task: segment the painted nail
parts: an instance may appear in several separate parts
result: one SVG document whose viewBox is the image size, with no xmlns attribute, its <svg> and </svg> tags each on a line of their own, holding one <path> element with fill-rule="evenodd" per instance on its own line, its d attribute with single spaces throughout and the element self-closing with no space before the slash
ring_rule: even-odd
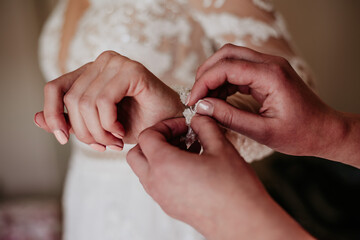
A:
<svg viewBox="0 0 360 240">
<path fill-rule="evenodd" d="M 188 105 L 190 100 L 191 94 L 191 92 L 190 92 L 187 97 L 185 103 L 186 107 Z"/>
<path fill-rule="evenodd" d="M 68 141 L 68 139 L 64 132 L 61 130 L 56 130 L 53 132 L 55 136 L 59 143 L 63 145 L 67 143 Z"/>
<path fill-rule="evenodd" d="M 206 115 L 212 116 L 214 108 L 212 103 L 209 102 L 205 100 L 200 100 L 196 105 L 195 109 L 197 113 L 201 114 Z"/>
<path fill-rule="evenodd" d="M 104 152 L 106 149 L 106 147 L 100 144 L 94 143 L 89 145 L 91 146 L 90 147 L 97 151 L 102 152 Z"/>
<path fill-rule="evenodd" d="M 108 147 L 112 150 L 118 151 L 122 151 L 123 149 L 123 147 L 122 146 L 114 145 L 109 145 Z"/>
<path fill-rule="evenodd" d="M 38 114 L 37 112 L 34 117 L 33 121 L 36 126 L 40 128 L 41 126 L 37 123 L 36 119 Z"/>
</svg>

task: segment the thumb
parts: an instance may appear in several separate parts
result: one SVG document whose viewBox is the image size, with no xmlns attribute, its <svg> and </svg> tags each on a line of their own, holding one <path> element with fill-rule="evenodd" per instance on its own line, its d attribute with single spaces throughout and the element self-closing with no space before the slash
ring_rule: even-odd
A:
<svg viewBox="0 0 360 240">
<path fill-rule="evenodd" d="M 266 127 L 266 119 L 259 115 L 253 113 L 238 109 L 226 102 L 222 100 L 215 98 L 206 98 L 199 101 L 196 106 L 196 111 L 198 114 L 210 116 L 214 118 L 224 126 L 239 133 L 249 137 L 257 141 L 261 142 L 264 138 Z"/>
</svg>

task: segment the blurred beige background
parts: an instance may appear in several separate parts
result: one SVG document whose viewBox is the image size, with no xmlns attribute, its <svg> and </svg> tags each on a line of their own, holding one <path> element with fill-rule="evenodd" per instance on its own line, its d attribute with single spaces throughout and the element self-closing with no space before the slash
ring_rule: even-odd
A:
<svg viewBox="0 0 360 240">
<path fill-rule="evenodd" d="M 37 59 L 37 41 L 43 23 L 56 0 L 0 0 L 0 30 L 1 34 L 0 43 L 0 107 L 1 111 L 0 126 L 0 199 L 28 196 L 60 196 L 67 165 L 69 147 L 58 145 L 52 136 L 38 129 L 33 123 L 33 114 L 42 108 L 43 89 L 44 81 L 39 70 Z M 339 110 L 360 113 L 360 27 L 360 0 L 275 0 L 275 3 L 287 20 L 289 28 L 301 54 L 312 68 L 317 81 L 318 92 L 325 102 Z"/>
</svg>

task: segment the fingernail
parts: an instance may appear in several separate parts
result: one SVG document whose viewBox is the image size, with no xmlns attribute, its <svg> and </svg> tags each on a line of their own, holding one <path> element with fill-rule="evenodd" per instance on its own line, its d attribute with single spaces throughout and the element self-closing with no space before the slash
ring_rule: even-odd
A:
<svg viewBox="0 0 360 240">
<path fill-rule="evenodd" d="M 118 151 L 122 151 L 123 149 L 123 147 L 122 146 L 114 145 L 109 145 L 108 147 L 112 150 Z"/>
<path fill-rule="evenodd" d="M 106 147 L 100 144 L 94 143 L 89 145 L 91 146 L 90 147 L 97 151 L 102 152 L 104 152 L 106 149 Z"/>
<path fill-rule="evenodd" d="M 186 107 L 189 103 L 191 95 L 191 94 L 190 92 L 186 99 L 185 103 Z"/>
<path fill-rule="evenodd" d="M 200 114 L 212 116 L 214 108 L 212 103 L 209 102 L 205 100 L 202 100 L 198 101 L 195 107 L 196 112 Z"/>
<path fill-rule="evenodd" d="M 55 136 L 59 143 L 63 145 L 67 143 L 68 141 L 68 139 L 64 132 L 61 130 L 56 130 L 53 132 Z"/>
<path fill-rule="evenodd" d="M 36 126 L 40 128 L 40 125 L 37 123 L 36 118 L 38 113 L 36 113 L 34 117 L 33 121 Z"/>
<path fill-rule="evenodd" d="M 113 133 L 111 134 L 120 139 L 122 139 L 124 136 L 118 133 Z"/>
</svg>

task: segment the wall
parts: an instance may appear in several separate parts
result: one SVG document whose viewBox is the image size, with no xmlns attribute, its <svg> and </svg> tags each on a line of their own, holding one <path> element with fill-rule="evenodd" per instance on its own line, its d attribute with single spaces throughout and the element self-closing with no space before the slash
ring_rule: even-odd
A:
<svg viewBox="0 0 360 240">
<path fill-rule="evenodd" d="M 360 29 L 359 25 L 360 21 L 360 1 L 356 0 L 274 0 L 277 7 L 283 14 L 287 20 L 288 26 L 295 40 L 300 51 L 312 69 L 316 78 L 319 95 L 329 104 L 333 107 L 339 110 L 360 113 Z"/>
<path fill-rule="evenodd" d="M 36 196 L 50 195 L 55 196 L 60 195 L 65 168 L 64 156 L 67 152 L 59 152 L 58 146 L 51 135 L 47 134 L 36 127 L 33 123 L 33 114 L 42 109 L 44 81 L 38 67 L 37 56 L 37 41 L 42 22 L 51 6 L 50 1 L 32 0 L 0 0 L 0 30 L 1 34 L 0 43 L 0 109 L 1 113 L 0 124 L 0 197 Z"/>
</svg>

